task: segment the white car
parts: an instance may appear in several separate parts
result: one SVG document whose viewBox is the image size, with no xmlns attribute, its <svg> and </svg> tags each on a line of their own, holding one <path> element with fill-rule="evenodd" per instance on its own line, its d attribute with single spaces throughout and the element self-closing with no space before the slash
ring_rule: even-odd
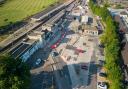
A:
<svg viewBox="0 0 128 89">
<path fill-rule="evenodd" d="M 42 60 L 39 58 L 38 60 L 37 58 L 36 65 L 39 65 L 40 64 Z"/>
<path fill-rule="evenodd" d="M 107 86 L 106 82 L 98 82 L 97 85 L 97 89 L 108 89 Z"/>
</svg>

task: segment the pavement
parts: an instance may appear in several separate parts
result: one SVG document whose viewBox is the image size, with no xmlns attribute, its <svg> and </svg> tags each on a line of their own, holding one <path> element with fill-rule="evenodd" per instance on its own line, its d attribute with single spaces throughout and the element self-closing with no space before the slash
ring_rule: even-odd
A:
<svg viewBox="0 0 128 89">
<path fill-rule="evenodd" d="M 93 53 L 95 46 L 94 48 L 95 44 L 94 46 L 95 43 L 87 41 L 88 37 L 89 38 L 91 37 L 83 36 L 79 37 L 79 35 L 77 34 L 73 34 L 71 35 L 66 36 L 64 41 L 68 39 L 70 39 L 70 42 L 67 43 L 63 42 L 61 44 L 57 49 L 58 51 L 62 49 L 64 52 L 61 53 L 61 55 L 64 61 L 67 63 L 68 67 L 71 80 L 72 84 L 72 88 L 77 89 L 75 88 L 84 89 L 95 89 L 96 87 L 96 73 L 97 71 L 95 71 L 95 74 L 92 73 L 94 73 L 94 70 L 96 70 L 96 66 L 94 63 L 96 60 L 95 60 L 96 58 L 92 56 L 95 55 L 94 52 Z M 76 50 L 66 49 L 65 50 L 66 45 L 73 45 L 75 47 L 80 48 L 84 50 L 86 50 L 86 52 L 84 53 L 82 53 L 78 55 L 74 54 L 74 51 Z M 78 75 L 75 68 L 76 65 L 80 66 L 82 64 L 86 64 L 88 66 L 89 70 L 78 69 L 80 70 L 80 74 Z M 92 77 L 91 75 L 92 80 L 89 81 L 91 81 L 91 85 L 89 82 L 88 84 L 90 77 L 90 74 L 94 74 L 93 75 Z M 69 60 L 66 59 L 70 56 L 71 56 L 71 59 Z M 78 58 L 77 59 L 75 62 L 74 58 Z M 74 40 L 76 37 L 77 42 Z M 82 44 L 85 43 L 86 43 L 86 46 Z M 75 45 L 74 43 L 75 41 Z M 74 38 L 71 38 L 72 37 Z"/>
</svg>

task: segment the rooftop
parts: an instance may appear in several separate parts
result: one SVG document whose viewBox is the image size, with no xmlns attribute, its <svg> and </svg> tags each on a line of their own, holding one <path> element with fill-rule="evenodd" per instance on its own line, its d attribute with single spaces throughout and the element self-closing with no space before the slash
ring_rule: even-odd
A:
<svg viewBox="0 0 128 89">
<path fill-rule="evenodd" d="M 121 15 L 128 15 L 128 13 L 125 11 L 120 12 Z"/>
<path fill-rule="evenodd" d="M 85 30 L 87 30 L 98 31 L 96 27 L 94 25 L 93 27 L 89 25 L 84 25 L 81 27 Z"/>
<path fill-rule="evenodd" d="M 47 13 L 49 13 L 53 11 L 54 11 L 54 9 L 62 5 L 62 3 L 60 3 L 56 5 L 51 6 L 53 5 L 49 6 L 50 7 L 37 14 L 32 17 L 33 18 L 38 19 L 43 16 Z"/>
<path fill-rule="evenodd" d="M 74 6 L 75 2 L 73 2 L 73 3 L 69 5 L 66 9 L 67 11 L 71 11 L 75 5 Z"/>
<path fill-rule="evenodd" d="M 32 45 L 38 40 L 31 39 L 27 39 L 19 45 L 15 47 L 15 48 L 10 51 L 10 54 L 14 57 L 16 58 L 19 57 L 29 49 L 33 46 Z"/>
<path fill-rule="evenodd" d="M 37 33 L 31 32 L 31 33 L 27 35 L 29 36 L 37 36 L 41 35 L 41 33 Z"/>
<path fill-rule="evenodd" d="M 31 45 L 37 41 L 36 39 L 28 39 L 23 42 L 25 44 L 30 44 Z"/>
<path fill-rule="evenodd" d="M 31 46 L 28 44 L 21 43 L 21 44 L 14 48 L 10 53 L 12 56 L 16 58 L 22 56 L 20 55 L 26 51 L 24 50 L 26 50 Z"/>
<path fill-rule="evenodd" d="M 46 25 L 53 25 L 54 24 L 64 15 L 65 11 L 63 10 L 61 11 L 57 14 L 54 16 L 49 20 L 44 24 Z"/>
</svg>

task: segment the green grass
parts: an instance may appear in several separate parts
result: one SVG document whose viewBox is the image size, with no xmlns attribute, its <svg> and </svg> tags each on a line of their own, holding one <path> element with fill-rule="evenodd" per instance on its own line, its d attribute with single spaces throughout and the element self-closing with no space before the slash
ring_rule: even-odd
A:
<svg viewBox="0 0 128 89">
<path fill-rule="evenodd" d="M 3 26 L 7 25 L 11 22 L 14 22 L 12 23 L 19 21 L 23 20 L 23 19 L 36 13 L 40 11 L 41 11 L 47 7 L 51 4 L 56 3 L 54 2 L 58 0 L 10 0 L 8 1 L 4 4 L 4 5 L 0 7 L 0 27 Z"/>
</svg>

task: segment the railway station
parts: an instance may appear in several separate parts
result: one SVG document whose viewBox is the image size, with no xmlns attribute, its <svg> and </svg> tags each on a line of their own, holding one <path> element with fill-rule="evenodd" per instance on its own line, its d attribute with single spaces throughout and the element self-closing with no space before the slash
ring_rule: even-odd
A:
<svg viewBox="0 0 128 89">
<path fill-rule="evenodd" d="M 35 30 L 27 34 L 27 38 L 19 45 L 10 50 L 10 52 L 9 52 L 13 57 L 18 58 L 18 57 L 22 59 L 24 62 L 27 61 L 27 60 L 34 52 L 40 48 L 42 48 L 49 42 L 50 38 L 51 37 L 55 34 L 56 34 L 59 29 L 58 30 L 58 26 L 61 30 L 61 27 L 64 22 L 63 23 L 63 18 L 65 14 L 65 9 L 61 11 L 55 15 L 43 24 L 42 26 Z"/>
</svg>

